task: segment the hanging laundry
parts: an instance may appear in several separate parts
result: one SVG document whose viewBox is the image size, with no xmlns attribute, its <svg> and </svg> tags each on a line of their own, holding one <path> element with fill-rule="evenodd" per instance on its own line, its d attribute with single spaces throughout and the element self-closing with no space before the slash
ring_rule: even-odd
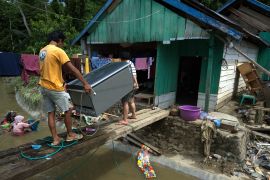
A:
<svg viewBox="0 0 270 180">
<path fill-rule="evenodd" d="M 20 55 L 15 53 L 0 53 L 0 76 L 20 76 L 21 74 L 21 70 Z"/>
<path fill-rule="evenodd" d="M 111 63 L 111 59 L 110 58 L 106 58 L 92 57 L 91 61 L 91 65 L 93 70 L 96 69 L 97 69 L 107 64 Z"/>
<path fill-rule="evenodd" d="M 62 68 L 62 75 L 65 81 L 68 82 L 72 81 L 73 80 L 77 78 L 73 75 L 73 73 L 68 67 L 64 66 Z M 81 58 L 71 58 L 70 60 L 74 67 L 76 67 L 81 73 Z"/>
<path fill-rule="evenodd" d="M 149 150 L 149 148 L 143 145 L 142 146 L 138 153 L 137 164 L 138 166 L 144 174 L 147 179 L 154 178 L 156 177 L 156 174 L 153 168 L 150 163 L 150 159 L 149 161 L 150 156 L 148 152 Z"/>
<path fill-rule="evenodd" d="M 150 56 L 147 60 L 147 65 L 148 73 L 148 77 L 146 78 L 150 79 L 151 75 L 150 77 L 151 73 L 151 67 L 153 62 L 153 58 L 151 57 Z"/>
<path fill-rule="evenodd" d="M 39 57 L 37 55 L 27 54 L 22 54 L 21 57 L 21 62 L 23 66 L 23 70 L 21 76 L 25 83 L 28 84 L 29 82 L 29 76 L 32 75 L 39 75 L 40 71 L 39 64 Z"/>
<path fill-rule="evenodd" d="M 135 61 L 135 66 L 136 70 L 147 70 L 148 69 L 147 58 L 136 58 Z"/>
</svg>

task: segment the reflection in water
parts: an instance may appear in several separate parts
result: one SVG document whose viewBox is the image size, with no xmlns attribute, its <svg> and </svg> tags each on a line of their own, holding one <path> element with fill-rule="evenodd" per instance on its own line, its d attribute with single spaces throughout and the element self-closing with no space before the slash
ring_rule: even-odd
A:
<svg viewBox="0 0 270 180">
<path fill-rule="evenodd" d="M 86 155 L 70 160 L 32 177 L 29 179 L 37 179 L 41 180 L 46 179 L 65 179 L 69 180 L 78 179 L 105 180 L 140 180 L 145 179 L 142 172 L 141 173 L 139 169 L 136 164 L 136 157 L 126 153 L 122 152 L 114 151 L 103 146 L 90 152 Z M 29 142 L 33 141 L 36 139 L 43 138 L 51 134 L 50 133 L 46 122 L 41 122 L 39 126 L 39 130 L 36 132 L 32 132 L 20 137 L 13 136 L 6 132 L 0 135 L 0 151 L 9 148 L 13 147 Z M 0 118 L 2 119 L 7 111 L 13 110 L 27 118 L 31 116 L 25 112 L 17 105 L 14 94 L 12 88 L 7 88 L 0 77 L 0 96 L 2 100 L 0 104 Z M 195 178 L 185 175 L 179 173 L 173 170 L 166 168 L 154 163 L 152 163 L 157 175 L 157 179 L 162 180 L 169 180 L 180 179 L 190 180 Z M 130 153 L 134 155 L 134 152 L 130 149 Z"/>
</svg>

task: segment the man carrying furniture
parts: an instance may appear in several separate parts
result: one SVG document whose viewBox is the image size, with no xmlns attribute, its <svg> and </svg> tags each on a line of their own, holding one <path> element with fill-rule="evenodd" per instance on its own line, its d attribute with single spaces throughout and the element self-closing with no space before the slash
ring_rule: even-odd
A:
<svg viewBox="0 0 270 180">
<path fill-rule="evenodd" d="M 53 139 L 52 145 L 57 145 L 61 142 L 61 138 L 57 135 L 55 124 L 55 104 L 59 107 L 62 112 L 65 112 L 65 122 L 67 133 L 66 141 L 70 141 L 82 139 L 84 137 L 80 134 L 72 133 L 71 113 L 69 109 L 69 102 L 67 97 L 65 94 L 64 81 L 62 75 L 62 66 L 66 66 L 82 83 L 84 87 L 85 92 L 89 93 L 93 90 L 90 85 L 82 76 L 78 69 L 73 66 L 64 50 L 60 48 L 64 45 L 65 35 L 60 31 L 52 31 L 48 36 L 48 45 L 41 49 L 39 54 L 40 66 L 40 77 L 39 84 L 41 87 L 41 92 L 44 98 L 43 107 L 46 112 L 48 112 L 48 123 Z"/>
</svg>

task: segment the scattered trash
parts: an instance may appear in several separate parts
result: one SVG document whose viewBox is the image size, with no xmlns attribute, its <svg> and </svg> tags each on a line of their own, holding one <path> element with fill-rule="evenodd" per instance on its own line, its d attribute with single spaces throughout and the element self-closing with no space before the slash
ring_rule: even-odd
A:
<svg viewBox="0 0 270 180">
<path fill-rule="evenodd" d="M 252 177 L 261 179 L 262 177 L 263 176 L 259 174 L 255 172 L 251 174 Z"/>
<path fill-rule="evenodd" d="M 221 159 L 223 157 L 221 155 L 217 154 L 215 154 L 211 155 L 217 159 Z"/>
<path fill-rule="evenodd" d="M 86 127 L 86 132 L 95 132 L 97 130 L 94 128 L 90 128 Z"/>
<path fill-rule="evenodd" d="M 221 120 L 220 119 L 216 119 L 215 118 L 214 123 L 216 127 L 220 127 L 221 125 Z"/>
<path fill-rule="evenodd" d="M 150 156 L 148 152 L 149 150 L 149 148 L 143 145 L 139 151 L 138 153 L 138 157 L 137 164 L 138 166 L 144 174 L 147 179 L 154 178 L 156 177 L 156 174 L 153 168 L 150 163 L 150 159 L 149 161 Z"/>
<path fill-rule="evenodd" d="M 253 165 L 252 164 L 250 161 L 246 161 L 246 165 L 249 166 Z"/>
<path fill-rule="evenodd" d="M 202 133 L 201 140 L 204 144 L 204 154 L 206 158 L 208 158 L 210 154 L 210 150 L 213 139 L 216 135 L 216 128 L 213 122 L 207 119 L 205 122 L 204 120 L 201 126 L 201 131 Z"/>
<path fill-rule="evenodd" d="M 260 168 L 259 167 L 255 167 L 255 171 L 259 174 L 263 176 L 264 175 Z"/>
<path fill-rule="evenodd" d="M 201 111 L 200 116 L 201 121 L 202 120 L 206 119 L 206 118 L 208 115 L 208 113 L 203 111 Z"/>
</svg>

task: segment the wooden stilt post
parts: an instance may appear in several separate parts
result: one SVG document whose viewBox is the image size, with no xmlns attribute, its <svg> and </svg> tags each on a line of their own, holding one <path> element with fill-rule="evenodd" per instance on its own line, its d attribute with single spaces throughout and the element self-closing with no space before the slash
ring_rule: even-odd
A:
<svg viewBox="0 0 270 180">
<path fill-rule="evenodd" d="M 214 52 L 214 36 L 215 35 L 211 34 L 209 42 L 209 52 L 208 57 L 207 70 L 206 81 L 205 98 L 205 104 L 204 111 L 207 112 L 209 111 L 209 105 L 211 89 L 212 79 L 213 66 Z"/>
</svg>

